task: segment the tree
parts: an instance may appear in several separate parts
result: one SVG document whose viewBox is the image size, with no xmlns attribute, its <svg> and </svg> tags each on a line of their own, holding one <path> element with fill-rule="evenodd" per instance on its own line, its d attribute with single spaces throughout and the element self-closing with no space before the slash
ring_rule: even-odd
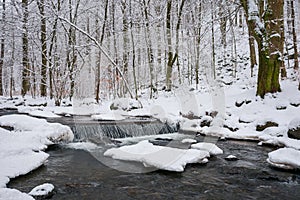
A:
<svg viewBox="0 0 300 200">
<path fill-rule="evenodd" d="M 299 68 L 298 53 L 297 40 L 296 25 L 295 20 L 295 8 L 294 4 L 295 4 L 294 0 L 291 0 L 291 12 L 292 28 L 293 42 L 294 56 L 293 54 L 294 64 L 294 69 L 296 70 L 300 69 Z M 300 89 L 300 84 L 299 87 Z"/>
<path fill-rule="evenodd" d="M 0 49 L 1 47 L 0 56 L 0 95 L 3 95 L 3 70 L 4 62 L 5 46 L 5 31 L 4 27 L 5 21 L 5 15 L 6 9 L 5 4 L 5 0 L 3 0 L 2 3 L 2 21 L 3 25 L 1 38 L 0 43 Z"/>
<path fill-rule="evenodd" d="M 276 0 L 260 1 L 258 6 L 255 0 L 241 0 L 242 5 L 246 13 L 248 13 L 248 27 L 253 33 L 258 45 L 259 61 L 258 81 L 257 86 L 257 95 L 264 97 L 266 93 L 272 93 L 281 91 L 279 81 L 280 67 L 281 69 L 283 58 L 283 52 L 284 42 L 282 37 L 284 28 L 283 23 L 284 22 L 283 15 L 283 10 L 284 0 Z"/>
<path fill-rule="evenodd" d="M 29 44 L 28 39 L 28 19 L 29 15 L 28 8 L 28 0 L 22 0 L 22 10 L 23 14 L 22 25 L 22 51 L 23 49 L 22 58 L 22 64 L 23 68 L 22 73 L 22 89 L 21 93 L 23 97 L 26 95 L 30 88 L 30 72 L 29 57 L 28 48 Z"/>
<path fill-rule="evenodd" d="M 100 34 L 97 27 L 97 37 L 100 37 L 99 39 L 99 44 L 102 46 L 104 38 L 105 32 L 106 27 L 108 18 L 108 5 L 109 1 L 107 0 L 105 0 L 104 9 L 104 21 L 102 26 L 101 35 Z M 99 59 L 96 68 L 96 101 L 99 102 L 100 96 L 100 75 L 101 65 L 100 67 L 101 59 L 101 50 L 99 53 Z"/>
<path fill-rule="evenodd" d="M 166 32 L 168 51 L 168 60 L 167 64 L 166 81 L 166 89 L 167 91 L 171 91 L 172 85 L 171 77 L 172 75 L 172 69 L 174 62 L 175 62 L 178 55 L 175 52 L 175 56 L 172 49 L 172 43 L 171 24 L 171 14 L 172 4 L 172 0 L 167 0 L 167 5 L 166 24 Z"/>
<path fill-rule="evenodd" d="M 41 78 L 40 93 L 42 97 L 48 96 L 47 95 L 47 64 L 48 60 L 47 55 L 47 46 L 46 31 L 47 33 L 46 26 L 47 26 L 46 24 L 45 9 L 44 0 L 37 1 L 41 19 L 41 42 L 42 50 L 41 55 L 42 59 L 41 72 Z"/>
</svg>

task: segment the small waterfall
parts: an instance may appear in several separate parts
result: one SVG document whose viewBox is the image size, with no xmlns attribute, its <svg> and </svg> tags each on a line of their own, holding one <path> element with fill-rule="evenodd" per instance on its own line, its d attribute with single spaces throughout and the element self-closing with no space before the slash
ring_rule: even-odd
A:
<svg viewBox="0 0 300 200">
<path fill-rule="evenodd" d="M 75 141 L 84 141 L 88 140 L 94 142 L 99 143 L 109 138 L 120 138 L 133 137 L 151 135 L 156 135 L 160 134 L 173 133 L 178 131 L 178 127 L 175 125 L 170 125 L 166 123 L 156 122 L 146 122 L 144 123 L 110 123 L 104 124 L 106 123 L 84 124 L 77 124 L 71 127 L 72 130 L 75 136 Z"/>
</svg>

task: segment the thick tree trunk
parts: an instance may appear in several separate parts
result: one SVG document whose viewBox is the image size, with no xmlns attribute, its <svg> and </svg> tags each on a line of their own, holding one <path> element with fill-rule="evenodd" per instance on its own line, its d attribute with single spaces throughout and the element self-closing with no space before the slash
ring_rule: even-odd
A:
<svg viewBox="0 0 300 200">
<path fill-rule="evenodd" d="M 258 44 L 259 58 L 259 66 L 257 86 L 257 95 L 264 97 L 266 93 L 273 93 L 281 91 L 279 81 L 280 68 L 282 67 L 283 43 L 284 45 L 283 36 L 283 32 L 284 28 L 283 23 L 283 0 L 269 0 L 268 3 L 267 10 L 264 10 L 265 8 L 264 2 L 260 2 L 260 4 L 255 6 L 256 7 L 251 7 L 251 12 L 247 9 L 250 2 L 252 6 L 256 5 L 254 0 L 241 0 L 242 5 L 247 13 L 248 27 L 253 33 Z M 259 8 L 256 12 L 255 8 Z"/>
</svg>

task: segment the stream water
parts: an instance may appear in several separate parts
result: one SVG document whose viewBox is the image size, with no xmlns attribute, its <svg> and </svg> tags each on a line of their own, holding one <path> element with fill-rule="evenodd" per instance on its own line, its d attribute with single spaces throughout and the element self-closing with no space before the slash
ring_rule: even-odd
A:
<svg viewBox="0 0 300 200">
<path fill-rule="evenodd" d="M 51 199 L 69 199 L 73 200 L 92 199 L 299 199 L 300 193 L 300 171 L 283 171 L 272 168 L 266 163 L 267 153 L 275 148 L 258 146 L 256 143 L 239 141 L 217 141 L 217 145 L 224 151 L 223 155 L 210 158 L 208 163 L 203 165 L 198 164 L 188 165 L 183 173 L 168 172 L 159 170 L 146 173 L 128 173 L 116 170 L 108 167 L 97 159 L 89 151 L 70 149 L 63 145 L 54 145 L 48 148 L 47 152 L 50 156 L 47 163 L 38 169 L 26 175 L 11 180 L 8 187 L 15 188 L 24 192 L 28 192 L 34 187 L 45 182 L 54 184 L 56 190 Z M 229 155 L 234 155 L 240 159 L 236 161 L 228 161 L 224 159 Z M 99 143 L 102 148 L 98 150 L 100 156 L 109 146 Z M 135 164 L 127 162 L 117 161 L 117 163 L 121 163 L 135 166 Z M 199 136 L 195 138 L 199 141 L 204 140 Z M 72 126 L 72 123 L 64 121 L 64 124 L 68 124 Z"/>
</svg>

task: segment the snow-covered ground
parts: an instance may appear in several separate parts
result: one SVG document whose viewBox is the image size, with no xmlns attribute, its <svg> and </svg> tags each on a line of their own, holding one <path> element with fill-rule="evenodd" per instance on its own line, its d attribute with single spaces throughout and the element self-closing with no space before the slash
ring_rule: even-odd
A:
<svg viewBox="0 0 300 200">
<path fill-rule="evenodd" d="M 0 128 L 0 199 L 34 199 L 28 195 L 12 189 L 7 189 L 5 188 L 10 179 L 22 175 L 26 174 L 42 165 L 46 162 L 49 155 L 43 151 L 49 145 L 66 141 L 72 141 L 74 136 L 70 128 L 60 124 L 47 122 L 43 119 L 39 119 L 23 115 L 8 115 L 0 117 L 0 127 L 11 127 L 14 130 L 10 131 Z"/>
</svg>

